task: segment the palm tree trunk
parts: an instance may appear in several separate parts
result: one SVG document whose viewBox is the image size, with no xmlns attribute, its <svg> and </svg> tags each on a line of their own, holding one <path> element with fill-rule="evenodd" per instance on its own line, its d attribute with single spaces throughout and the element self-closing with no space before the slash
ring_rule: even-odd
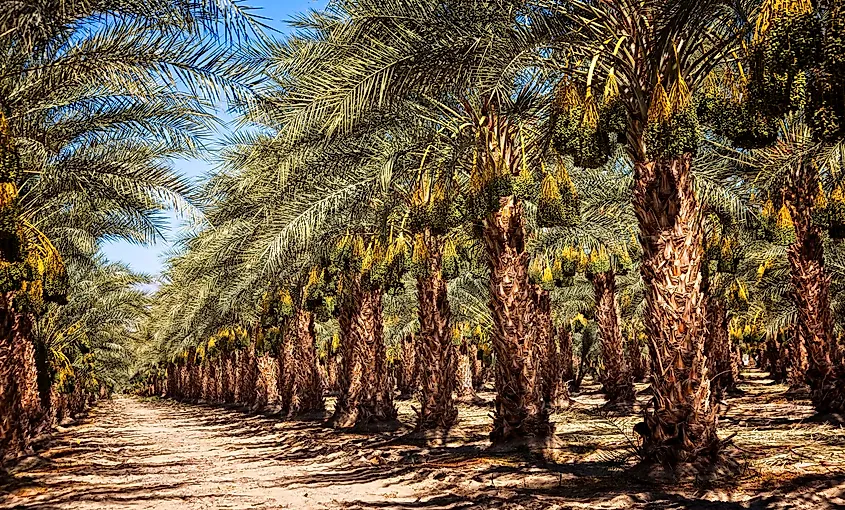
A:
<svg viewBox="0 0 845 510">
<path fill-rule="evenodd" d="M 419 383 L 418 366 L 416 340 L 415 335 L 412 333 L 402 338 L 402 355 L 401 372 L 399 375 L 398 389 L 400 393 L 400 398 L 406 399 L 411 397 L 418 387 Z"/>
<path fill-rule="evenodd" d="M 293 372 L 290 402 L 287 411 L 289 416 L 322 411 L 325 409 L 322 393 L 322 388 L 317 367 L 316 344 L 314 328 L 314 317 L 313 313 L 302 308 L 298 308 L 294 317 L 294 346 L 292 360 Z"/>
<path fill-rule="evenodd" d="M 644 320 L 652 362 L 651 386 L 654 396 L 652 407 L 646 414 L 644 423 L 638 425 L 637 430 L 644 439 L 643 449 L 647 461 L 661 463 L 673 468 L 700 458 L 716 458 L 720 444 L 716 433 L 717 415 L 710 403 L 710 388 L 704 353 L 704 345 L 707 332 L 705 295 L 701 292 L 702 264 L 704 260 L 702 219 L 692 182 L 690 154 L 659 161 L 636 162 L 633 206 L 639 223 L 643 252 L 641 271 L 645 287 L 645 309 Z"/>
<path fill-rule="evenodd" d="M 636 334 L 636 331 L 634 331 L 625 343 L 625 347 L 629 366 L 631 372 L 631 376 L 634 381 L 641 381 L 645 378 L 648 371 L 647 363 L 643 356 L 642 349 Z"/>
<path fill-rule="evenodd" d="M 280 412 L 283 416 L 288 416 L 293 401 L 294 367 L 295 330 L 290 324 L 283 329 L 281 343 L 278 347 L 277 358 L 278 373 L 277 384 L 277 392 L 279 396 Z"/>
<path fill-rule="evenodd" d="M 457 419 L 457 409 L 454 404 L 453 398 L 456 376 L 455 354 L 451 334 L 451 310 L 447 295 L 446 282 L 442 274 L 442 240 L 427 228 L 421 234 L 428 252 L 426 274 L 417 279 L 418 299 L 418 313 L 420 328 L 417 347 L 420 360 L 420 409 L 415 426 L 417 430 L 448 429 L 454 425 Z"/>
<path fill-rule="evenodd" d="M 501 199 L 501 207 L 483 220 L 483 238 L 490 267 L 490 309 L 493 315 L 493 351 L 496 357 L 496 397 L 493 427 L 490 437 L 494 443 L 503 443 L 526 438 L 546 438 L 552 433 L 553 427 L 549 421 L 549 413 L 543 400 L 541 365 L 536 358 L 531 285 L 528 279 L 528 258 L 525 249 L 525 228 L 522 207 L 513 196 Z"/>
<path fill-rule="evenodd" d="M 327 394 L 336 396 L 339 391 L 338 369 L 339 365 L 339 361 L 337 353 L 329 352 L 325 359 L 326 381 L 326 386 L 324 390 Z"/>
<path fill-rule="evenodd" d="M 634 398 L 634 389 L 632 379 L 625 356 L 621 331 L 619 324 L 619 312 L 616 300 L 616 284 L 614 271 L 608 271 L 589 276 L 594 287 L 596 306 L 596 320 L 601 336 L 601 345 L 604 370 L 602 376 L 603 390 L 609 403 L 632 402 Z"/>
<path fill-rule="evenodd" d="M 457 383 L 456 392 L 459 400 L 463 402 L 475 402 L 478 398 L 475 389 L 473 378 L 473 362 L 472 353 L 474 350 L 466 338 L 462 338 L 460 347 L 458 351 L 457 376 Z"/>
<path fill-rule="evenodd" d="M 797 334 L 803 337 L 808 357 L 808 367 L 806 379 L 816 411 L 820 413 L 845 412 L 845 367 L 837 366 L 833 363 L 835 348 L 830 300 L 830 277 L 824 266 L 823 243 L 817 226 L 813 224 L 812 219 L 818 185 L 818 174 L 813 163 L 804 162 L 796 164 L 790 177 L 791 181 L 785 190 L 784 201 L 790 213 L 795 228 L 796 240 L 787 250 L 791 268 L 791 278 L 793 286 L 793 296 L 797 309 Z"/>
<path fill-rule="evenodd" d="M 501 207 L 483 220 L 483 239 L 491 271 L 489 284 L 491 297 L 490 305 L 494 325 L 492 333 L 493 348 L 496 358 L 496 383 L 497 395 L 491 440 L 495 443 L 503 443 L 526 438 L 546 438 L 554 431 L 543 399 L 541 365 L 535 357 L 533 309 L 531 295 L 532 291 L 528 276 L 527 253 L 525 249 L 525 232 L 522 205 L 511 196 L 501 199 Z"/>
<path fill-rule="evenodd" d="M 565 384 L 567 389 L 572 389 L 572 385 L 575 379 L 575 370 L 574 366 L 572 333 L 570 329 L 562 325 L 558 330 L 560 355 L 561 363 L 561 379 Z"/>
<path fill-rule="evenodd" d="M 735 363 L 732 341 L 728 332 L 728 322 L 727 311 L 721 300 L 711 295 L 707 308 L 709 332 L 706 347 L 706 355 L 710 364 L 712 397 L 716 401 L 723 399 L 727 393 L 731 393 L 737 391 L 738 375 L 738 368 Z"/>
<path fill-rule="evenodd" d="M 784 368 L 783 361 L 781 357 L 781 346 L 776 336 L 770 336 L 765 343 L 766 365 L 771 377 L 775 382 L 780 383 L 784 382 L 786 378 L 786 374 Z"/>
<path fill-rule="evenodd" d="M 552 321 L 550 293 L 538 285 L 534 285 L 532 295 L 534 303 L 536 324 L 534 344 L 535 350 L 535 359 L 541 360 L 542 380 L 542 396 L 546 407 L 551 410 L 558 406 L 561 388 L 560 365 L 560 357 L 558 353 L 557 342 Z"/>
<path fill-rule="evenodd" d="M 395 424 L 397 413 L 393 403 L 392 392 L 388 385 L 387 364 L 383 339 L 382 306 L 382 294 L 380 289 L 369 289 L 362 284 L 360 276 L 349 281 L 349 293 L 345 298 L 342 307 L 340 321 L 342 340 L 341 344 L 343 363 L 341 374 L 341 390 L 332 421 L 335 428 L 366 428 L 371 425 L 378 426 L 386 423 Z"/>
<path fill-rule="evenodd" d="M 585 328 L 581 332 L 581 340 L 580 351 L 578 357 L 577 372 L 570 386 L 573 391 L 579 391 L 584 378 L 588 371 L 592 371 L 592 362 L 589 355 L 591 349 L 595 342 L 594 332 L 591 329 Z"/>
<path fill-rule="evenodd" d="M 222 394 L 224 404 L 231 404 L 235 402 L 236 371 L 235 368 L 235 354 L 228 352 L 222 356 L 223 368 L 221 375 L 223 395 Z"/>
<path fill-rule="evenodd" d="M 25 346 L 30 343 L 29 339 L 23 336 L 27 325 L 20 321 L 25 318 L 15 313 L 11 306 L 14 293 L 5 293 L 0 296 L 0 469 L 2 469 L 3 458 L 7 455 L 21 451 L 26 446 L 29 424 L 29 413 L 32 403 L 27 401 L 29 397 L 26 388 L 29 370 L 26 363 L 28 351 Z"/>
<path fill-rule="evenodd" d="M 803 338 L 794 327 L 788 329 L 787 333 L 788 337 L 788 354 L 787 358 L 788 362 L 787 380 L 791 390 L 797 390 L 806 386 L 806 374 L 808 367 L 808 361 L 807 352 Z"/>
</svg>

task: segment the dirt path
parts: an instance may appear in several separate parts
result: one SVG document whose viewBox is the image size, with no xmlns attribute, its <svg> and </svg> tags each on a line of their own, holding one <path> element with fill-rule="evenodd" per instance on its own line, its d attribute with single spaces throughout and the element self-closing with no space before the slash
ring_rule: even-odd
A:
<svg viewBox="0 0 845 510">
<path fill-rule="evenodd" d="M 21 462 L 16 471 L 16 485 L 0 493 L 0 508 L 39 509 L 227 509 L 280 508 L 309 509 L 342 508 L 423 509 L 435 510 L 477 508 L 534 509 L 604 508 L 758 510 L 796 508 L 819 509 L 845 508 L 845 428 L 806 421 L 812 412 L 805 402 L 787 400 L 782 386 L 772 384 L 759 374 L 750 374 L 743 386 L 747 395 L 729 400 L 720 427 L 722 438 L 732 434 L 739 453 L 747 462 L 747 474 L 734 484 L 717 488 L 690 486 L 661 489 L 630 478 L 624 473 L 635 460 L 628 432 L 639 418 L 636 412 L 612 415 L 598 411 L 601 399 L 593 390 L 580 394 L 571 408 L 554 416 L 564 462 L 555 466 L 539 465 L 525 457 L 489 453 L 486 441 L 492 409 L 487 405 L 461 406 L 461 424 L 448 440 L 436 445 L 403 437 L 404 432 L 376 434 L 345 434 L 323 427 L 319 421 L 291 422 L 213 407 L 123 397 L 99 404 L 81 423 L 59 433 L 46 450 Z M 413 422 L 413 402 L 400 402 L 400 418 L 406 423 Z M 492 394 L 483 394 L 489 405 Z"/>
<path fill-rule="evenodd" d="M 384 481 L 357 482 L 353 484 L 298 484 L 296 479 L 311 479 L 333 463 L 324 457 L 316 466 L 307 459 L 307 441 L 297 450 L 286 442 L 285 433 L 312 424 L 293 425 L 231 411 L 169 402 L 122 397 L 99 405 L 81 425 L 72 428 L 43 456 L 41 464 L 23 472 L 33 483 L 14 492 L 0 508 L 16 507 L 32 509 L 179 508 L 201 509 L 222 508 L 336 508 L 346 501 L 382 501 L 386 499 L 414 496 L 410 487 L 398 487 Z M 298 451 L 304 453 L 299 463 L 294 460 Z"/>
</svg>

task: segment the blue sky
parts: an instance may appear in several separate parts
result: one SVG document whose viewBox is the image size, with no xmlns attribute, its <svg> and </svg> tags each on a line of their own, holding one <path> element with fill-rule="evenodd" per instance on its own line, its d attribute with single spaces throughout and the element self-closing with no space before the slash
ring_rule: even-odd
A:
<svg viewBox="0 0 845 510">
<path fill-rule="evenodd" d="M 160 273 L 164 260 L 164 255 L 171 246 L 171 242 L 178 231 L 180 221 L 175 214 L 168 214 L 169 231 L 166 235 L 168 239 L 151 246 L 142 246 L 121 242 L 106 243 L 103 247 L 103 251 L 109 259 L 127 263 L 135 270 L 155 276 Z M 257 14 L 269 18 L 265 23 L 284 33 L 289 31 L 285 21 L 297 14 L 312 9 L 318 9 L 325 6 L 326 0 L 245 0 L 245 4 L 258 8 Z M 181 160 L 174 163 L 175 169 L 184 175 L 199 182 L 211 169 L 213 164 L 200 160 Z M 225 136 L 225 129 L 219 136 Z"/>
</svg>

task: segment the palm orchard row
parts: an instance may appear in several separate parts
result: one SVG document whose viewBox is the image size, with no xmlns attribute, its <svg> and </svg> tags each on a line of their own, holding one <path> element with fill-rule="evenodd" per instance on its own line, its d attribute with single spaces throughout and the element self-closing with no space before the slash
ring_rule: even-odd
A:
<svg viewBox="0 0 845 510">
<path fill-rule="evenodd" d="M 191 185 L 171 170 L 170 158 L 195 154 L 216 126 L 208 105 L 225 93 L 233 97 L 247 93 L 252 85 L 245 55 L 239 57 L 233 43 L 254 32 L 254 21 L 237 7 L 223 2 L 159 2 L 124 0 L 109 3 L 63 0 L 54 2 L 4 4 L 0 21 L 0 259 L 0 476 L 6 459 L 28 449 L 33 439 L 84 408 L 92 400 L 120 387 L 128 376 L 132 345 L 144 337 L 139 329 L 149 300 L 136 286 L 148 280 L 121 265 L 108 262 L 98 250 L 103 242 L 114 239 L 146 244 L 161 238 L 163 212 L 169 208 L 192 209 Z"/>
<path fill-rule="evenodd" d="M 2 80 L 2 203 L 3 333 L 0 343 L 0 445 L 3 457 L 26 448 L 31 438 L 102 390 L 120 387 L 132 351 L 141 359 L 139 380 L 180 357 L 186 365 L 222 353 L 221 384 L 234 348 L 247 346 L 245 357 L 273 350 L 282 362 L 283 395 L 296 413 L 318 403 L 315 336 L 323 353 L 340 355 L 338 427 L 391 420 L 395 413 L 387 386 L 386 357 L 413 331 L 421 375 L 422 429 L 447 427 L 455 421 L 452 385 L 466 382 L 472 342 L 481 345 L 495 371 L 494 441 L 542 443 L 553 434 L 548 411 L 567 375 L 558 376 L 553 353 L 565 360 L 572 330 L 586 360 L 593 321 L 602 340 L 601 380 L 610 400 L 630 400 L 631 375 L 640 356 L 622 356 L 624 333 L 634 354 L 647 347 L 654 399 L 639 430 L 649 460 L 675 465 L 718 458 L 714 398 L 732 386 L 729 338 L 756 347 L 764 332 L 770 368 L 806 385 L 819 412 L 842 410 L 842 351 L 836 345 L 834 317 L 841 277 L 843 92 L 843 19 L 841 2 L 701 2 L 385 1 L 331 2 L 329 10 L 301 19 L 299 35 L 281 43 L 239 46 L 253 26 L 241 7 L 221 3 L 122 1 L 105 7 L 67 0 L 37 8 L 23 4 L 0 14 L 4 62 Z M 142 279 L 96 255 L 102 240 L 121 238 L 143 243 L 159 236 L 159 212 L 169 205 L 188 210 L 200 203 L 210 227 L 185 241 L 186 249 L 172 260 L 169 281 L 152 306 L 132 285 Z M 199 151 L 213 126 L 206 106 L 223 95 L 255 130 L 236 135 L 201 197 L 169 170 L 169 158 Z"/>
<path fill-rule="evenodd" d="M 153 308 L 155 348 L 142 384 L 168 384 L 173 394 L 199 398 L 199 369 L 221 399 L 252 400 L 258 355 L 274 352 L 280 398 L 289 415 L 323 409 L 317 356 L 340 356 L 334 423 L 338 428 L 374 426 L 396 419 L 387 353 L 415 331 L 414 354 L 420 375 L 418 430 L 450 428 L 457 418 L 452 391 L 465 380 L 473 343 L 490 346 L 496 397 L 491 441 L 543 446 L 554 433 L 548 414 L 565 387 L 562 372 L 571 359 L 571 331 L 593 318 L 601 341 L 600 378 L 609 401 L 624 402 L 633 399 L 632 369 L 641 370 L 640 350 L 648 350 L 652 400 L 638 431 L 646 460 L 674 467 L 711 465 L 721 458 L 717 430 L 718 398 L 737 384 L 734 341 L 763 352 L 772 371 L 807 389 L 819 413 L 843 410 L 845 377 L 834 324 L 844 217 L 841 182 L 845 131 L 845 7 L 842 2 L 604 2 L 361 0 L 331 2 L 326 10 L 299 18 L 297 36 L 263 46 L 265 79 L 251 102 L 238 105 L 248 129 L 234 137 L 205 189 L 207 228 L 185 239 Z M 235 377 L 248 387 L 230 398 Z M 586 364 L 585 334 L 578 332 Z"/>
</svg>

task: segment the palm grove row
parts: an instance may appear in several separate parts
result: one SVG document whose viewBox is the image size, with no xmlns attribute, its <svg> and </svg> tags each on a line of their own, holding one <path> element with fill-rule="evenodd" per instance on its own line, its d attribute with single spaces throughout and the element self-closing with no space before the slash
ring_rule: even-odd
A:
<svg viewBox="0 0 845 510">
<path fill-rule="evenodd" d="M 373 428 L 395 421 L 394 382 L 407 393 L 419 381 L 418 431 L 449 429 L 457 420 L 454 396 L 468 396 L 491 370 L 496 397 L 491 439 L 494 444 L 527 444 L 542 450 L 555 436 L 549 416 L 593 363 L 592 339 L 600 338 L 596 372 L 610 403 L 632 402 L 635 378 L 647 377 L 653 397 L 637 428 L 645 461 L 680 470 L 728 464 L 717 431 L 719 399 L 735 389 L 740 351 L 756 355 L 775 376 L 807 390 L 818 413 L 845 411 L 845 369 L 836 320 L 840 283 L 845 281 L 845 175 L 845 2 L 773 1 L 340 0 L 296 20 L 296 34 L 280 42 L 262 36 L 249 12 L 237 5 L 129 1 L 104 16 L 86 2 L 63 2 L 55 19 L 21 9 L 2 14 L 7 61 L 2 91 L 4 328 L 1 348 L 0 447 L 12 453 L 75 404 L 124 385 L 129 372 L 136 390 L 176 397 L 262 405 L 274 397 L 289 416 L 323 410 L 325 389 L 339 396 L 331 422 L 337 428 Z M 96 255 L 99 240 L 122 237 L 142 242 L 156 236 L 158 212 L 167 205 L 202 211 L 202 219 L 169 260 L 165 284 L 150 300 L 128 285 L 139 278 Z M 168 170 L 168 158 L 202 149 L 212 123 L 207 109 L 222 96 L 239 116 L 241 129 L 218 151 L 219 168 L 198 192 Z"/>
</svg>

